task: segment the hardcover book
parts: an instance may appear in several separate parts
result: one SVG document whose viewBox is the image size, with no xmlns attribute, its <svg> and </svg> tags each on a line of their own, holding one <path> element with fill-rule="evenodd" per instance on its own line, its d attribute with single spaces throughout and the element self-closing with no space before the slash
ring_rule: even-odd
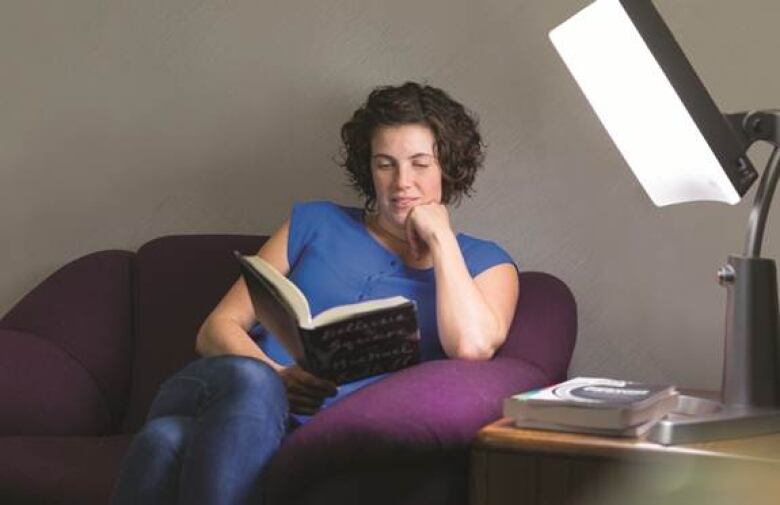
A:
<svg viewBox="0 0 780 505">
<path fill-rule="evenodd" d="M 553 431 L 590 434 L 602 436 L 631 438 L 635 437 L 639 437 L 645 434 L 657 423 L 658 419 L 652 419 L 638 425 L 620 429 L 613 429 L 589 427 L 577 425 L 574 426 L 570 425 L 529 420 L 515 420 L 515 426 L 519 428 Z"/>
<path fill-rule="evenodd" d="M 342 384 L 379 374 L 393 371 L 420 363 L 419 333 L 415 303 L 401 296 L 368 301 L 334 307 L 312 317 L 307 299 L 297 287 L 270 264 L 258 256 L 245 256 L 235 252 L 251 298 L 257 320 L 269 331 L 275 335 L 299 365 L 316 376 Z"/>
<path fill-rule="evenodd" d="M 676 407 L 678 395 L 674 386 L 642 383 L 600 378 L 579 377 L 553 386 L 512 396 L 504 400 L 504 415 L 515 420 L 516 424 L 528 427 L 538 427 L 542 424 L 564 426 L 571 429 L 563 431 L 581 431 L 576 428 L 587 428 L 615 433 L 630 433 L 629 429 L 657 421 Z"/>
</svg>

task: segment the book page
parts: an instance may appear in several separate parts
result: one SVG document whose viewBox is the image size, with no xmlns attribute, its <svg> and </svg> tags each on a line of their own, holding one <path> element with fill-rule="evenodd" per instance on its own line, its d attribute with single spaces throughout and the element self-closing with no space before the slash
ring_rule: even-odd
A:
<svg viewBox="0 0 780 505">
<path fill-rule="evenodd" d="M 401 295 L 393 297 L 366 301 L 353 304 L 337 306 L 326 310 L 317 315 L 311 322 L 311 326 L 303 326 L 310 329 L 316 327 L 322 326 L 350 318 L 354 316 L 392 307 L 399 306 L 410 301 Z"/>
<path fill-rule="evenodd" d="M 308 302 L 303 294 L 297 286 L 284 276 L 269 263 L 260 257 L 256 256 L 244 256 L 244 259 L 261 275 L 275 286 L 283 297 L 288 301 L 290 306 L 295 313 L 298 323 L 302 327 L 310 327 L 312 323 L 310 309 Z"/>
</svg>

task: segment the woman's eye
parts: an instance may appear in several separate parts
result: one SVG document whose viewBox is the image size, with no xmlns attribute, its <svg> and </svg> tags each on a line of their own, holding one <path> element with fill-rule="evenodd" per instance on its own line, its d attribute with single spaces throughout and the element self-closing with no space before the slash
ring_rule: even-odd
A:
<svg viewBox="0 0 780 505">
<path fill-rule="evenodd" d="M 392 164 L 386 163 L 382 163 L 377 165 L 376 164 L 377 168 L 384 169 L 392 168 Z"/>
<path fill-rule="evenodd" d="M 427 164 L 414 164 L 414 167 L 417 168 L 427 168 L 430 166 Z"/>
</svg>

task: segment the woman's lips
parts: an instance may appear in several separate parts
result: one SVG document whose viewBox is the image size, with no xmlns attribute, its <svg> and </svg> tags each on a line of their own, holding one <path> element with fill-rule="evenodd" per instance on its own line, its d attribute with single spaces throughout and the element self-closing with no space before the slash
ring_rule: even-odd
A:
<svg viewBox="0 0 780 505">
<path fill-rule="evenodd" d="M 415 198 L 402 197 L 400 198 L 391 198 L 391 202 L 393 206 L 399 209 L 403 209 L 408 208 L 414 205 L 414 203 L 419 199 Z"/>
</svg>

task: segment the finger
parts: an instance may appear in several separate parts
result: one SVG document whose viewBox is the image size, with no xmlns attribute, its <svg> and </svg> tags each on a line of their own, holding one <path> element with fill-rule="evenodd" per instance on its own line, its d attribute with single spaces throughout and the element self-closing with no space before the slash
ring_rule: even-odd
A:
<svg viewBox="0 0 780 505">
<path fill-rule="evenodd" d="M 315 414 L 320 410 L 318 409 L 300 406 L 290 405 L 290 412 L 301 415 L 306 415 L 310 416 Z"/>
<path fill-rule="evenodd" d="M 419 258 L 419 249 L 417 239 L 417 235 L 414 229 L 414 225 L 411 216 L 414 211 L 414 207 L 407 216 L 405 223 L 405 230 L 406 240 L 410 247 L 410 251 L 415 258 Z"/>
<path fill-rule="evenodd" d="M 288 391 L 296 394 L 317 397 L 322 397 L 330 395 L 330 390 L 315 387 L 308 383 L 306 377 L 298 376 L 293 378 L 285 384 Z"/>
<path fill-rule="evenodd" d="M 417 253 L 417 258 L 420 259 L 423 257 L 428 249 L 428 244 L 423 240 L 419 234 L 415 232 L 414 237 L 415 248 Z"/>
<path fill-rule="evenodd" d="M 298 378 L 302 387 L 309 391 L 317 392 L 325 396 L 331 396 L 337 394 L 337 385 L 331 381 L 320 378 L 304 370 L 300 370 Z"/>
<path fill-rule="evenodd" d="M 287 385 L 288 392 L 293 394 L 315 398 L 321 399 L 328 397 L 335 396 L 338 392 L 335 387 L 331 388 L 314 387 L 304 382 L 294 382 Z"/>
<path fill-rule="evenodd" d="M 417 258 L 419 257 L 418 244 L 417 246 L 416 234 L 412 231 L 407 229 L 406 238 L 407 242 L 409 245 L 411 253 L 413 257 Z"/>
<path fill-rule="evenodd" d="M 292 393 L 288 393 L 288 403 L 292 406 L 300 408 L 305 408 L 316 409 L 320 408 L 323 402 L 321 398 L 311 397 L 309 396 L 296 394 Z"/>
<path fill-rule="evenodd" d="M 338 386 L 332 381 L 320 378 L 303 369 L 297 363 L 283 370 L 280 374 L 288 392 L 321 398 L 328 396 L 334 396 L 338 394 Z"/>
<path fill-rule="evenodd" d="M 307 393 L 308 389 L 304 384 L 297 380 L 290 380 L 286 385 L 288 393 L 302 395 Z"/>
<path fill-rule="evenodd" d="M 321 402 L 326 398 L 335 396 L 337 393 L 337 389 L 333 392 L 323 391 L 325 390 L 307 387 L 305 384 L 298 383 L 288 388 L 288 394 L 315 399 L 316 401 Z"/>
<path fill-rule="evenodd" d="M 417 231 L 413 229 L 408 236 L 408 240 L 410 247 L 410 251 L 416 259 L 421 259 L 428 246 Z"/>
</svg>

